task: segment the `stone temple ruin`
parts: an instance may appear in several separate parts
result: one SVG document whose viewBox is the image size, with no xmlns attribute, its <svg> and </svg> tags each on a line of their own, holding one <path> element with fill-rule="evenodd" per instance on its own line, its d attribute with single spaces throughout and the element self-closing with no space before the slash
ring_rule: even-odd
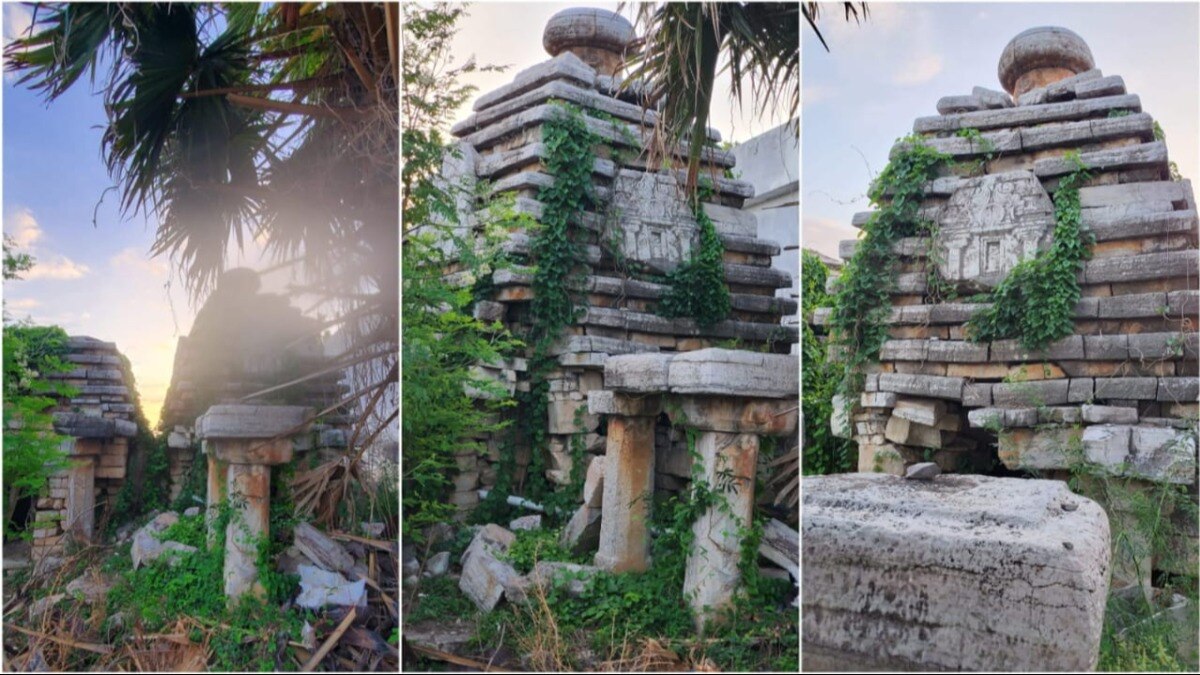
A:
<svg viewBox="0 0 1200 675">
<path fill-rule="evenodd" d="M 317 413 L 337 403 L 345 391 L 340 369 L 288 387 L 281 386 L 306 374 L 322 371 L 328 363 L 317 322 L 290 305 L 284 296 L 260 292 L 258 273 L 242 268 L 226 271 L 194 320 L 190 335 L 179 337 L 170 385 L 164 402 L 160 427 L 169 431 L 168 452 L 171 482 L 170 499 L 177 498 L 194 462 L 198 444 L 194 428 L 198 418 L 214 405 L 242 403 L 249 396 L 266 391 L 249 402 L 305 406 Z M 336 448 L 345 446 L 345 429 L 349 421 L 341 408 L 323 414 L 321 423 L 313 428 L 317 448 Z"/>
<path fill-rule="evenodd" d="M 523 482 L 533 452 L 549 452 L 547 479 L 560 486 L 569 486 L 573 469 L 586 476 L 582 501 L 563 538 L 585 551 L 598 547 L 596 565 L 610 570 L 639 570 L 649 564 L 648 501 L 633 499 L 651 490 L 681 491 L 693 475 L 684 435 L 664 412 L 682 405 L 687 412 L 674 421 L 702 430 L 699 448 L 709 474 L 730 461 L 744 481 L 735 499 L 739 521 L 751 516 L 758 436 L 795 434 L 798 392 L 796 357 L 786 355 L 799 336 L 796 327 L 781 325 L 781 318 L 796 311 L 796 301 L 776 293 L 791 286 L 791 275 L 770 267 L 781 247 L 757 237 L 756 216 L 741 206 L 754 193 L 751 185 L 724 176 L 735 165 L 732 154 L 716 147 L 720 137 L 710 129 L 700 175 L 714 187 L 702 206 L 719 235 L 732 310 L 727 319 L 705 327 L 690 318 L 665 318 L 656 312 L 668 288 L 656 278 L 687 260 L 699 240 L 699 225 L 681 191 L 685 150 L 677 147 L 664 167 L 656 170 L 641 153 L 657 113 L 642 109 L 637 85 L 621 87 L 624 51 L 634 37 L 633 27 L 618 14 L 596 9 L 569 9 L 555 15 L 545 28 L 544 45 L 552 58 L 517 74 L 511 83 L 478 98 L 472 115 L 454 127 L 458 152 L 447 160 L 442 176 L 478 194 L 485 181 L 488 194 L 515 193 L 514 211 L 537 218 L 543 213 L 538 190 L 555 179 L 545 171 L 544 125 L 562 112 L 560 102 L 578 107 L 589 130 L 604 140 L 592 172 L 596 192 L 607 204 L 606 213 L 583 213 L 578 226 L 584 240 L 586 275 L 575 301 L 580 313 L 551 350 L 558 364 L 549 377 L 548 448 L 517 448 L 515 485 Z M 515 230 L 503 245 L 518 265 L 492 274 L 491 297 L 476 303 L 477 317 L 501 323 L 519 337 L 528 334 L 532 320 L 529 307 L 533 292 L 529 253 L 532 233 Z M 465 514 L 496 484 L 501 438 L 489 438 L 487 456 L 461 455 L 452 500 Z M 529 390 L 528 361 L 517 357 L 505 363 L 480 366 L 512 391 Z M 459 222 L 465 233 L 479 227 L 484 215 L 475 201 L 466 198 L 459 203 Z M 720 552 L 708 571 L 723 578 L 726 600 L 736 579 L 736 545 L 732 571 Z M 501 596 L 491 578 L 475 602 L 488 610 Z M 571 439 L 583 440 L 582 466 L 576 468 Z M 701 605 L 721 605 L 721 591 L 702 596 Z"/>
<path fill-rule="evenodd" d="M 37 564 L 62 555 L 68 541 L 86 545 L 94 540 L 98 518 L 115 499 L 128 476 L 131 456 L 131 441 L 138 435 L 140 415 L 133 392 L 133 379 L 128 363 L 112 343 L 85 336 L 73 336 L 67 339 L 65 360 L 74 366 L 72 370 L 49 376 L 76 390 L 76 396 L 60 401 L 53 411 L 55 432 L 67 437 L 62 444 L 69 466 L 50 477 L 47 491 L 30 504 L 32 512 L 32 560 Z"/>
<path fill-rule="evenodd" d="M 915 463 L 935 462 L 942 472 L 1069 479 L 1081 464 L 1144 492 L 1163 484 L 1186 485 L 1193 505 L 1197 497 L 1197 209 L 1191 183 L 1174 177 L 1161 131 L 1120 76 L 1101 74 L 1082 38 L 1062 28 L 1034 28 L 1015 37 L 1001 55 L 998 74 L 1007 94 L 978 87 L 968 96 L 947 96 L 937 103 L 938 115 L 916 119 L 913 129 L 925 144 L 952 157 L 951 171 L 926 186 L 921 216 L 936 222 L 935 239 L 904 238 L 894 247 L 899 272 L 879 364 L 868 376 L 861 398 L 835 412 L 834 432 L 848 429 L 858 446 L 858 471 L 904 475 Z M 1056 481 L 948 475 L 927 484 L 866 475 L 805 479 L 805 665 L 858 662 L 876 667 L 1046 669 L 1094 667 L 1106 588 L 1096 584 L 1108 574 L 1106 515 Z M 1073 310 L 1075 333 L 1033 353 L 1013 340 L 969 342 L 963 324 L 984 306 L 963 299 L 936 301 L 927 292 L 928 268 L 966 296 L 993 288 L 1020 262 L 1049 244 L 1055 225 L 1054 193 L 1061 179 L 1075 168 L 1067 152 L 1076 152 L 1093 177 L 1079 190 L 1083 224 L 1096 239 L 1078 277 L 1083 297 Z M 1197 524 L 1181 509 L 1172 515 L 1180 556 L 1155 556 L 1147 542 L 1112 542 L 1112 585 L 1149 584 L 1160 574 L 1197 574 Z M 1115 533 L 1134 517 L 1115 499 L 1103 504 Z M 855 527 L 855 542 L 837 533 L 837 524 Z M 857 242 L 843 242 L 842 257 L 851 257 Z M 827 309 L 812 318 L 817 326 L 828 323 Z M 962 651 L 940 651 L 952 638 Z M 861 227 L 872 215 L 863 212 L 853 222 Z M 1029 592 L 1059 584 L 1062 592 Z M 920 608 L 904 605 L 920 593 Z"/>
</svg>

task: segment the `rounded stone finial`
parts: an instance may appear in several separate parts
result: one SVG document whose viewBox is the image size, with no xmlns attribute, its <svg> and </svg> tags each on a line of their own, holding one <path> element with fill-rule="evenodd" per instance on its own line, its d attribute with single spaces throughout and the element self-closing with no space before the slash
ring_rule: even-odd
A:
<svg viewBox="0 0 1200 675">
<path fill-rule="evenodd" d="M 999 62 L 998 73 L 1001 84 L 1014 98 L 1034 89 L 1094 68 L 1094 59 L 1086 42 L 1077 34 L 1065 27 L 1043 26 L 1029 29 L 1019 34 L 1010 41 L 1003 51 Z"/>
<path fill-rule="evenodd" d="M 635 39 L 634 27 L 627 19 L 612 11 L 596 8 L 570 8 L 557 13 L 548 21 L 543 34 L 543 47 L 553 57 L 565 51 L 570 51 L 602 74 L 613 76 L 623 65 L 625 48 Z"/>
</svg>

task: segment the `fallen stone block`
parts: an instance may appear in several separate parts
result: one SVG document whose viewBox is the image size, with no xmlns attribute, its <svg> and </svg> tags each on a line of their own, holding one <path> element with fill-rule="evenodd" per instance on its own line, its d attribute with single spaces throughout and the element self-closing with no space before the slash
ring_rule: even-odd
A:
<svg viewBox="0 0 1200 675">
<path fill-rule="evenodd" d="M 897 444 L 933 448 L 941 448 L 943 444 L 943 432 L 933 427 L 920 424 L 893 415 L 888 421 L 885 431 L 885 438 Z"/>
<path fill-rule="evenodd" d="M 769 519 L 764 526 L 759 548 L 760 555 L 788 572 L 793 579 L 799 580 L 799 533 L 779 520 Z"/>
<path fill-rule="evenodd" d="M 542 516 L 538 513 L 525 516 L 519 517 L 511 521 L 509 525 L 509 529 L 514 531 L 519 530 L 533 530 L 540 529 L 542 525 Z"/>
<path fill-rule="evenodd" d="M 293 530 L 295 547 L 321 569 L 346 573 L 354 568 L 354 559 L 343 546 L 329 537 L 308 522 L 301 522 L 295 526 Z"/>
<path fill-rule="evenodd" d="M 515 540 L 513 533 L 497 525 L 490 524 L 480 529 L 462 556 L 462 573 L 459 580 L 459 587 L 481 611 L 491 612 L 509 587 L 515 586 L 522 577 L 511 565 L 500 559 Z"/>
<path fill-rule="evenodd" d="M 450 553 L 447 551 L 442 551 L 432 556 L 426 561 L 425 570 L 425 574 L 431 577 L 435 577 L 443 575 L 449 570 L 450 560 Z"/>
<path fill-rule="evenodd" d="M 1096 667 L 1108 588 L 1109 531 L 1107 515 L 1096 503 L 1072 493 L 1059 481 L 948 475 L 921 482 L 873 474 L 845 474 L 804 478 L 802 637 L 805 670 L 1087 670 Z"/>
<path fill-rule="evenodd" d="M 595 550 L 598 546 L 599 542 L 601 518 L 602 511 L 600 507 L 590 507 L 585 505 L 578 508 L 564 528 L 560 536 L 560 542 L 576 553 L 582 553 Z"/>
<path fill-rule="evenodd" d="M 329 605 L 365 608 L 367 602 L 365 580 L 349 581 L 338 572 L 325 570 L 313 565 L 300 565 L 299 570 L 301 591 L 296 600 L 296 605 L 309 609 L 319 609 Z"/>
</svg>

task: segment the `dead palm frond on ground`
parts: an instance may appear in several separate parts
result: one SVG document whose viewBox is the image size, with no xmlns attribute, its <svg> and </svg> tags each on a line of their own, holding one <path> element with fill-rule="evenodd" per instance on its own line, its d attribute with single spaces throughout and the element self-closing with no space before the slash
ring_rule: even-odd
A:
<svg viewBox="0 0 1200 675">
<path fill-rule="evenodd" d="M 30 33 L 9 43 L 5 56 L 19 83 L 54 101 L 86 75 L 103 97 L 107 118 L 101 149 L 124 215 L 149 214 L 158 220 L 153 254 L 170 256 L 194 302 L 200 303 L 227 265 L 230 251 L 244 251 L 256 241 L 292 277 L 292 292 L 305 300 L 326 334 L 336 334 L 337 362 L 347 369 L 353 394 L 343 405 L 358 416 L 349 470 L 341 459 L 326 469 L 337 480 L 352 480 L 363 448 L 396 421 L 398 342 L 399 7 L 385 3 L 171 4 L 165 3 L 51 3 L 34 5 Z"/>
</svg>

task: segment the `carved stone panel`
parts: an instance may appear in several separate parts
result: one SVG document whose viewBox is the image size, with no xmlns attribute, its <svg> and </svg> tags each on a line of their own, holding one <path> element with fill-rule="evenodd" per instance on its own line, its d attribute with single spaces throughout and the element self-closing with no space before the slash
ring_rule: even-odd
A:
<svg viewBox="0 0 1200 675">
<path fill-rule="evenodd" d="M 674 176 L 623 170 L 615 177 L 611 212 L 614 216 L 606 226 L 606 239 L 619 245 L 621 253 L 627 260 L 642 263 L 654 268 L 670 268 L 690 257 L 691 248 L 698 235 L 696 222 L 684 199 L 682 189 Z"/>
<path fill-rule="evenodd" d="M 986 288 L 994 287 L 1021 261 L 1035 256 L 1039 248 L 1050 244 L 1055 223 L 1053 202 L 1032 172 L 1020 170 L 969 179 L 953 193 L 938 217 L 939 230 L 938 243 L 940 250 L 939 271 L 944 278 L 953 282 Z"/>
</svg>

